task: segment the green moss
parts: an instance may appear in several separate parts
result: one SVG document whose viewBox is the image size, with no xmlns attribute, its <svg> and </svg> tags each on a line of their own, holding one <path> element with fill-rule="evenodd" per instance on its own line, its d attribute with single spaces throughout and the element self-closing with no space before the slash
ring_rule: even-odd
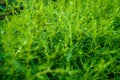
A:
<svg viewBox="0 0 120 80">
<path fill-rule="evenodd" d="M 15 11 L 13 7 L 18 7 L 19 4 L 12 5 L 9 9 L 11 9 L 12 15 L 5 15 L 4 20 L 1 20 L 0 25 L 0 79 L 5 80 L 57 80 L 55 79 L 62 80 L 111 80 L 113 79 L 118 80 L 120 73 L 120 34 L 119 23 L 120 17 L 119 12 L 120 14 L 119 0 L 110 0 L 108 3 L 108 0 L 85 0 L 87 1 L 79 0 L 47 0 L 49 1 L 43 0 L 30 0 L 29 2 L 21 0 L 18 1 L 23 4 L 24 8 L 19 14 L 15 14 Z M 1 12 L 0 15 L 1 17 Z"/>
</svg>

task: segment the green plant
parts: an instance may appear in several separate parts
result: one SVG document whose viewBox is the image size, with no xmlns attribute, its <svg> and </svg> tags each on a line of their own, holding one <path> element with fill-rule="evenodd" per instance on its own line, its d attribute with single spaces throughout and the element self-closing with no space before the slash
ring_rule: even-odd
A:
<svg viewBox="0 0 120 80">
<path fill-rule="evenodd" d="M 120 21 L 120 9 L 119 5 L 120 1 L 118 0 L 104 0 L 59 0 L 54 1 L 54 0 L 31 0 L 27 2 L 23 1 L 24 10 L 20 14 L 6 15 L 6 18 L 0 22 L 0 79 L 5 80 L 63 80 L 119 80 L 120 72 L 120 27 L 119 29 L 120 24 L 119 19 Z"/>
</svg>

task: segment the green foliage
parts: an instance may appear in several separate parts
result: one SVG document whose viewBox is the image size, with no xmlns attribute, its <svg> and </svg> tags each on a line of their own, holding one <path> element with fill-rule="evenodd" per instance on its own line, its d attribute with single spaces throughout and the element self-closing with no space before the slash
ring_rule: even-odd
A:
<svg viewBox="0 0 120 80">
<path fill-rule="evenodd" d="M 19 14 L 5 15 L 5 19 L 0 21 L 0 79 L 3 80 L 119 80 L 120 78 L 120 10 L 119 3 L 120 5 L 120 0 L 62 0 L 31 0 L 27 2 L 26 0 L 19 0 L 23 2 L 24 9 Z M 11 9 L 11 12 L 16 12 Z M 17 7 L 17 5 L 14 6 Z"/>
</svg>

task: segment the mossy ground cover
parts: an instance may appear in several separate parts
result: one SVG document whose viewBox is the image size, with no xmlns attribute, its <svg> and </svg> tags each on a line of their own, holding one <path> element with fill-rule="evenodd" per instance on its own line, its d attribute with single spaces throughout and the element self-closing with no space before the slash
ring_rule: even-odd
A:
<svg viewBox="0 0 120 80">
<path fill-rule="evenodd" d="M 120 5 L 120 0 L 31 0 L 27 1 L 23 0 L 22 1 L 24 8 L 18 14 L 14 7 L 18 5 L 16 5 L 11 7 L 12 14 L 8 15 L 5 15 L 4 19 L 0 20 L 0 80 L 119 80 L 120 78 L 120 8 L 119 3 Z M 4 13 L 3 11 L 0 15 Z"/>
</svg>

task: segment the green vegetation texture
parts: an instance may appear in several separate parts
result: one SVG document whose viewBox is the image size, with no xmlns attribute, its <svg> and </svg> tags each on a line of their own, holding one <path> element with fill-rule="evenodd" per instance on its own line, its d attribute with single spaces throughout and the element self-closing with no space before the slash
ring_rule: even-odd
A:
<svg viewBox="0 0 120 80">
<path fill-rule="evenodd" d="M 120 0 L 27 0 L 29 1 L 23 0 L 17 0 L 22 1 L 24 8 L 19 13 L 14 7 L 20 7 L 16 5 L 10 6 L 12 7 L 7 8 L 0 12 L 0 16 L 4 16 L 4 19 L 0 19 L 0 80 L 120 80 Z M 10 3 L 5 5 L 9 6 Z M 12 12 L 9 15 L 9 11 Z M 10 11 L 5 10 L 7 9 Z"/>
</svg>

